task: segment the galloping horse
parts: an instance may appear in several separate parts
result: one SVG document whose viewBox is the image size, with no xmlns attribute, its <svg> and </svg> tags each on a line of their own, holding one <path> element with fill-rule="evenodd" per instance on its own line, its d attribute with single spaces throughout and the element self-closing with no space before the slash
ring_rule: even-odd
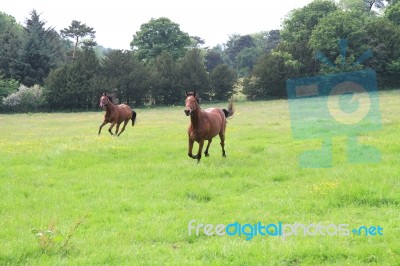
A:
<svg viewBox="0 0 400 266">
<path fill-rule="evenodd" d="M 114 135 L 111 131 L 115 124 L 117 124 L 116 129 L 115 135 L 119 136 L 124 130 L 129 120 L 132 120 L 132 126 L 134 126 L 136 118 L 136 112 L 131 109 L 128 105 L 124 104 L 115 105 L 112 100 L 110 96 L 103 92 L 100 99 L 100 107 L 106 110 L 106 114 L 105 114 L 103 123 L 100 126 L 99 130 L 98 135 L 100 135 L 102 127 L 108 123 L 111 123 L 111 125 L 108 131 L 109 131 L 111 135 Z M 125 122 L 122 129 L 118 135 L 119 127 L 122 122 Z"/>
<path fill-rule="evenodd" d="M 204 143 L 205 140 L 208 140 L 208 144 L 204 153 L 206 157 L 209 156 L 208 151 L 213 138 L 218 134 L 220 138 L 222 150 L 222 154 L 225 158 L 226 155 L 224 147 L 226 124 L 227 123 L 226 118 L 232 116 L 234 113 L 233 103 L 231 100 L 229 103 L 228 109 L 213 108 L 209 108 L 203 111 L 200 107 L 198 98 L 196 92 L 186 92 L 185 109 L 184 111 L 187 116 L 190 116 L 191 122 L 188 129 L 189 148 L 188 152 L 188 156 L 197 160 L 199 164 Z M 197 155 L 193 155 L 192 153 L 194 141 L 199 142 L 199 147 Z"/>
</svg>

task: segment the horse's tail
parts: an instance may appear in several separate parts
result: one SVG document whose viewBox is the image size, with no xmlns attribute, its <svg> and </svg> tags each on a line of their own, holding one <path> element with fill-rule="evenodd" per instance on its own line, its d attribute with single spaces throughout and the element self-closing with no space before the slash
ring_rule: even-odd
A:
<svg viewBox="0 0 400 266">
<path fill-rule="evenodd" d="M 137 113 L 136 112 L 132 110 L 132 119 L 131 117 L 132 122 L 132 126 L 134 126 L 136 119 Z"/>
<path fill-rule="evenodd" d="M 233 103 L 233 99 L 230 99 L 228 107 L 228 109 L 222 109 L 222 110 L 224 113 L 226 118 L 233 116 L 233 115 L 235 111 Z"/>
</svg>

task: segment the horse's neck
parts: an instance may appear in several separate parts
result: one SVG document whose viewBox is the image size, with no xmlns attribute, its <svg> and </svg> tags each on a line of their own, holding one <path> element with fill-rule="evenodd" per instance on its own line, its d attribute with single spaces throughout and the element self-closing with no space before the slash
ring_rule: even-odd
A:
<svg viewBox="0 0 400 266">
<path fill-rule="evenodd" d="M 203 111 L 199 108 L 194 111 L 192 116 L 191 117 L 191 122 L 193 126 L 193 127 L 197 127 L 200 126 L 201 122 L 202 122 L 202 118 L 204 115 Z"/>
<path fill-rule="evenodd" d="M 112 104 L 114 103 L 109 102 L 106 106 L 106 110 L 107 112 L 111 112 L 116 109 L 116 105 Z"/>
</svg>

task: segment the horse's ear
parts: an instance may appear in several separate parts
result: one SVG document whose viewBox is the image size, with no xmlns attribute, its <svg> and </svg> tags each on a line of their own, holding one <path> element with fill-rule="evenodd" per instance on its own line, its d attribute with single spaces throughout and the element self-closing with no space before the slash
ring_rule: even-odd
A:
<svg viewBox="0 0 400 266">
<path fill-rule="evenodd" d="M 193 96 L 197 97 L 197 95 L 196 90 L 193 92 Z"/>
<path fill-rule="evenodd" d="M 188 94 L 188 93 L 185 89 L 185 95 L 187 98 Z"/>
</svg>

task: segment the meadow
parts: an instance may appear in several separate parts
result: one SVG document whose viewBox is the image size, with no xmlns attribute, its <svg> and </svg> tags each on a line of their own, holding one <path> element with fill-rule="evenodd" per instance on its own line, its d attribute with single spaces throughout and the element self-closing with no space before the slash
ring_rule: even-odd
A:
<svg viewBox="0 0 400 266">
<path fill-rule="evenodd" d="M 133 127 L 129 126 L 120 137 L 112 137 L 104 127 L 101 136 L 96 135 L 105 111 L 79 113 L 44 113 L 0 115 L 0 265 L 400 265 L 400 140 L 399 91 L 388 91 L 379 94 L 382 126 L 380 130 L 361 133 L 361 142 L 375 146 L 381 153 L 381 160 L 376 163 L 349 163 L 346 156 L 346 136 L 333 137 L 333 165 L 327 168 L 302 168 L 298 160 L 303 151 L 319 147 L 321 140 L 297 140 L 293 138 L 287 100 L 236 102 L 236 113 L 228 122 L 226 137 L 226 158 L 222 157 L 218 138 L 211 144 L 210 157 L 203 157 L 199 164 L 187 156 L 187 127 L 190 119 L 184 115 L 183 106 L 146 109 L 135 109 L 138 115 L 137 124 Z M 305 236 L 301 234 L 286 237 L 257 235 L 248 241 L 244 235 L 223 236 L 188 233 L 188 225 L 191 220 L 196 220 L 195 224 L 265 223 L 338 225 L 348 224 L 350 230 L 362 226 L 383 228 L 383 235 L 327 235 Z M 212 105 L 226 108 L 228 103 Z"/>
</svg>

